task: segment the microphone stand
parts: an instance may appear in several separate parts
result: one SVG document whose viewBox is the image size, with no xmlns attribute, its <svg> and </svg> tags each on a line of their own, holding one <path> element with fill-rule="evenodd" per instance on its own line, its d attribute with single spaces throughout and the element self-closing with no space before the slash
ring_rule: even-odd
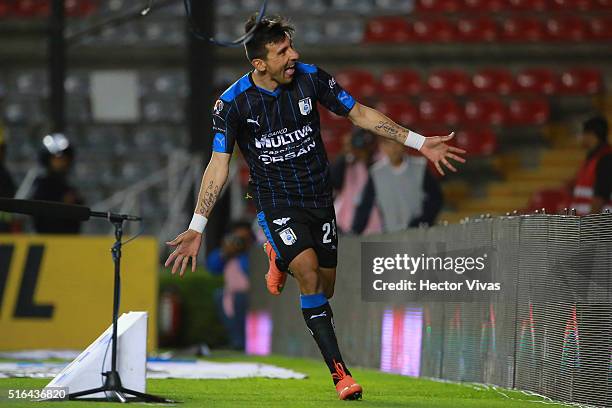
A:
<svg viewBox="0 0 612 408">
<path fill-rule="evenodd" d="M 112 257 L 114 264 L 114 286 L 112 344 L 111 359 L 111 370 L 101 374 L 106 378 L 104 384 L 100 387 L 68 394 L 69 400 L 74 400 L 84 396 L 91 395 L 102 392 L 109 393 L 118 401 L 122 403 L 129 402 L 127 396 L 131 396 L 138 400 L 146 402 L 167 403 L 173 403 L 174 401 L 161 397 L 136 391 L 126 388 L 122 385 L 119 373 L 117 369 L 117 328 L 120 298 L 120 265 L 122 244 L 123 226 L 124 221 L 141 221 L 141 218 L 128 215 L 91 211 L 90 217 L 104 218 L 111 222 L 115 228 L 115 243 L 111 249 Z"/>
</svg>

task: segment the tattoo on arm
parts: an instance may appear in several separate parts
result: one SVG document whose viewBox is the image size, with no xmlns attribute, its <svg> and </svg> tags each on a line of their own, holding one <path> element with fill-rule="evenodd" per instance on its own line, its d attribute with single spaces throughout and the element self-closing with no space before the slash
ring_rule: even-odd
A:
<svg viewBox="0 0 612 408">
<path fill-rule="evenodd" d="M 400 143 L 404 143 L 406 136 L 406 130 L 400 126 L 392 122 L 386 121 L 380 121 L 375 127 L 375 129 L 379 135 L 392 139 Z"/>
<path fill-rule="evenodd" d="M 214 205 L 217 199 L 219 192 L 219 186 L 212 181 L 205 187 L 203 192 L 202 197 L 198 203 L 197 212 L 204 215 L 208 214 Z"/>
</svg>

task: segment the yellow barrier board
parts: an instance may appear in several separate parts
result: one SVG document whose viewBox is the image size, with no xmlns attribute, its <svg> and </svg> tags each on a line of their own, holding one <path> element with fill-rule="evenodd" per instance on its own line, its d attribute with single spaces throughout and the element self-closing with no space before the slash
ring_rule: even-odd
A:
<svg viewBox="0 0 612 408">
<path fill-rule="evenodd" d="M 99 336 L 112 322 L 114 270 L 110 249 L 114 242 L 114 237 L 103 236 L 0 235 L 0 350 L 53 349 L 83 349 Z M 157 348 L 157 326 L 158 262 L 157 242 L 152 237 L 141 237 L 124 247 L 122 253 L 120 314 L 129 311 L 148 311 L 148 351 Z"/>
</svg>

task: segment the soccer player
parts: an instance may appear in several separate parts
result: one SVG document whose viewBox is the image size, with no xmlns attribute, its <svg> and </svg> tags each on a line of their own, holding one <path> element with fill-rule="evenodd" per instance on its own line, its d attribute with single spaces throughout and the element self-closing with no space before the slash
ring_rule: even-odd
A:
<svg viewBox="0 0 612 408">
<path fill-rule="evenodd" d="M 354 381 L 341 356 L 334 331 L 332 310 L 327 300 L 333 296 L 337 261 L 337 238 L 328 160 L 321 137 L 317 102 L 338 115 L 347 117 L 357 126 L 415 149 L 433 162 L 440 173 L 444 174 L 442 165 L 453 171 L 457 171 L 448 159 L 465 162 L 461 155 L 464 151 L 446 144 L 454 135 L 425 137 L 400 126 L 379 112 L 360 104 L 327 73 L 318 67 L 300 62 L 292 41 L 294 30 L 282 17 L 266 17 L 259 24 L 252 39 L 245 45 L 246 55 L 253 68 L 224 92 L 213 106 L 213 154 L 204 174 L 193 218 L 189 228 L 167 244 L 176 248 L 164 263 L 166 267 L 173 263 L 172 273 L 179 271 L 182 277 L 190 261 L 193 272 L 207 219 L 226 180 L 232 151 L 236 142 L 249 165 L 253 195 L 258 212 L 258 220 L 268 239 L 267 251 L 270 259 L 270 268 L 266 277 L 268 289 L 274 294 L 279 294 L 289 269 L 299 284 L 302 313 L 307 326 L 315 340 L 330 371 L 340 399 L 359 399 L 362 395 L 362 387 Z M 255 15 L 246 22 L 245 30 L 249 31 L 255 23 Z"/>
</svg>

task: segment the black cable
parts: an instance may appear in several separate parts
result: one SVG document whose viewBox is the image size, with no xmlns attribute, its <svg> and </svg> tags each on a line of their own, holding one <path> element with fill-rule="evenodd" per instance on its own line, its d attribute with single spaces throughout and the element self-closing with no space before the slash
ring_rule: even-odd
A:
<svg viewBox="0 0 612 408">
<path fill-rule="evenodd" d="M 255 24 L 249 31 L 242 36 L 232 41 L 225 41 L 217 40 L 213 37 L 208 37 L 198 29 L 193 17 L 191 3 L 192 5 L 192 0 L 184 0 L 185 7 L 187 16 L 192 34 L 197 38 L 202 40 L 209 41 L 216 45 L 224 47 L 237 47 L 242 46 L 248 42 L 253 36 L 255 31 L 262 20 L 264 18 L 267 5 L 267 0 L 262 1 Z"/>
<path fill-rule="evenodd" d="M 145 229 L 145 225 L 142 219 L 139 222 L 140 226 L 141 226 L 139 231 L 132 237 L 126 241 L 122 242 L 122 246 L 124 246 L 136 239 L 144 233 Z"/>
</svg>

